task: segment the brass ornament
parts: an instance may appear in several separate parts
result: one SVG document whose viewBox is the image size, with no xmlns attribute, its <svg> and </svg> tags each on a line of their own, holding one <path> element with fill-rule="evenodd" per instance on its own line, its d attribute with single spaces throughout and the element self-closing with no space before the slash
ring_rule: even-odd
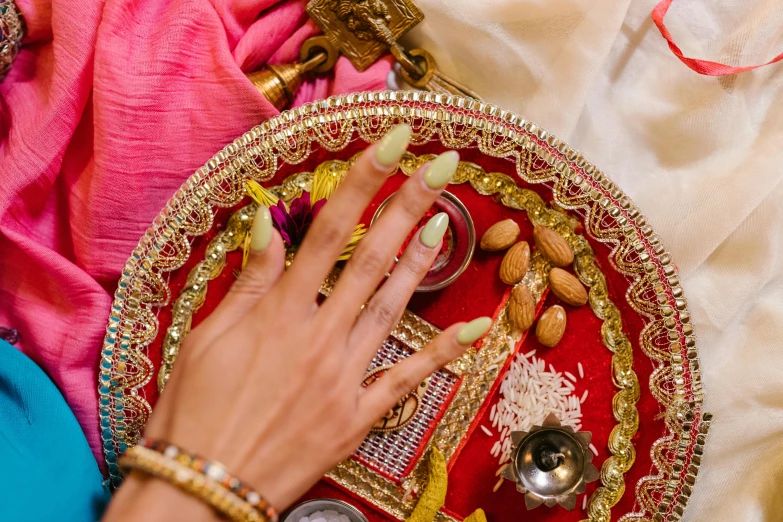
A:
<svg viewBox="0 0 783 522">
<path fill-rule="evenodd" d="M 330 71 L 336 63 L 339 56 L 339 52 L 329 41 L 325 36 L 319 35 L 307 39 L 302 45 L 300 49 L 299 58 L 299 62 L 307 62 L 315 58 L 319 63 L 310 69 L 314 73 L 321 74 Z"/>
<path fill-rule="evenodd" d="M 291 104 L 308 73 L 321 74 L 332 70 L 340 54 L 347 57 L 358 71 L 364 71 L 389 51 L 400 65 L 400 73 L 404 80 L 414 88 L 435 92 L 456 94 L 480 100 L 478 95 L 460 83 L 446 76 L 439 71 L 432 55 L 423 49 L 406 50 L 398 43 L 398 39 L 423 20 L 424 16 L 412 0 L 311 0 L 306 8 L 309 15 L 322 30 L 324 35 L 310 38 L 302 45 L 298 62 L 287 64 L 269 64 L 263 69 L 246 75 L 256 87 L 279 111 Z"/>
<path fill-rule="evenodd" d="M 307 12 L 312 20 L 319 26 L 330 43 L 352 62 L 355 68 L 360 72 L 364 71 L 388 51 L 388 47 L 424 19 L 423 14 L 411 0 L 311 0 L 306 7 Z"/>
<path fill-rule="evenodd" d="M 589 432 L 575 432 L 571 426 L 562 426 L 559 420 L 553 413 L 544 420 L 542 426 L 534 426 L 527 432 L 514 432 L 510 434 L 513 445 L 511 460 L 502 473 L 502 477 L 515 483 L 517 491 L 525 495 L 525 503 L 528 510 L 534 509 L 542 504 L 551 507 L 559 505 L 571 511 L 576 507 L 576 495 L 584 493 L 586 484 L 599 479 L 599 471 L 591 462 L 594 456 L 588 447 L 593 435 Z"/>
<path fill-rule="evenodd" d="M 476 99 L 481 99 L 475 92 L 440 72 L 432 55 L 423 49 L 406 50 L 398 43 L 401 37 L 425 18 L 412 0 L 311 0 L 306 8 L 309 15 L 322 30 L 331 44 L 350 60 L 356 69 L 362 72 L 389 51 L 400 65 L 400 74 L 410 86 L 426 91 L 455 94 Z"/>
<path fill-rule="evenodd" d="M 300 50 L 300 61 L 288 64 L 268 64 L 265 69 L 247 74 L 246 76 L 268 101 L 279 110 L 283 109 L 294 101 L 297 92 L 304 81 L 305 75 L 310 72 L 321 73 L 329 71 L 335 64 L 339 55 L 336 50 L 324 36 L 316 36 L 305 41 Z"/>
<path fill-rule="evenodd" d="M 390 48 L 393 55 L 401 65 L 400 73 L 405 82 L 414 87 L 422 90 L 447 94 L 455 94 L 472 98 L 477 100 L 481 99 L 479 95 L 461 83 L 445 75 L 439 71 L 434 58 L 431 54 L 423 49 L 416 48 L 406 52 L 400 45 L 392 45 Z"/>
</svg>

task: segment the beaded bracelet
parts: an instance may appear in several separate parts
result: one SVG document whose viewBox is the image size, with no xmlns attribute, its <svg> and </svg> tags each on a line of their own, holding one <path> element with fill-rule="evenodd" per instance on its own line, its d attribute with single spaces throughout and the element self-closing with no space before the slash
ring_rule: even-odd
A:
<svg viewBox="0 0 783 522">
<path fill-rule="evenodd" d="M 278 516 L 273 507 L 254 490 L 226 471 L 224 466 L 218 462 L 208 461 L 196 455 L 185 452 L 176 446 L 162 441 L 141 439 L 138 445 L 127 450 L 120 460 L 120 465 L 123 471 L 136 470 L 166 481 L 206 503 L 235 522 L 278 522 Z"/>
</svg>

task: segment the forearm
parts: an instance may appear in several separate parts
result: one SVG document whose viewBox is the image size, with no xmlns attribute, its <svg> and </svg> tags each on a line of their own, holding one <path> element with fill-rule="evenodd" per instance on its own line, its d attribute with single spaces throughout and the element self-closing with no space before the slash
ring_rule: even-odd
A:
<svg viewBox="0 0 783 522">
<path fill-rule="evenodd" d="M 211 508 L 202 502 L 162 480 L 140 476 L 136 473 L 132 473 L 114 495 L 101 522 L 169 522 L 173 520 L 192 522 L 217 522 L 221 520 Z"/>
</svg>

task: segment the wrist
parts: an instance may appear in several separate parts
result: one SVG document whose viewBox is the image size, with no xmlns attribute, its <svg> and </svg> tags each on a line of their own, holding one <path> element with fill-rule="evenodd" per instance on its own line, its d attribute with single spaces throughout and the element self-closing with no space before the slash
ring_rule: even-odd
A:
<svg viewBox="0 0 783 522">
<path fill-rule="evenodd" d="M 103 522 L 136 522 L 140 520 L 147 522 L 169 522 L 173 520 L 187 520 L 191 522 L 217 522 L 221 520 L 211 508 L 198 499 L 180 490 L 176 487 L 162 480 L 141 475 L 137 473 L 131 473 L 116 492 L 103 519 Z"/>
</svg>

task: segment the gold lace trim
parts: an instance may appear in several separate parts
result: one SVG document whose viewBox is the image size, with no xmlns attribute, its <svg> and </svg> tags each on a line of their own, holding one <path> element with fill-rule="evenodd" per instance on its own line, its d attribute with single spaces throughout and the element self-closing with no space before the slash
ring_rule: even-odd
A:
<svg viewBox="0 0 783 522">
<path fill-rule="evenodd" d="M 263 182 L 275 174 L 279 162 L 298 164 L 308 156 L 313 141 L 330 151 L 342 150 L 356 134 L 367 142 L 377 140 L 394 124 L 405 120 L 414 128 L 414 143 L 425 143 L 436 135 L 445 146 L 457 149 L 475 145 L 485 154 L 514 161 L 518 175 L 526 182 L 551 184 L 556 205 L 583 213 L 587 233 L 598 240 L 612 245 L 612 265 L 633 281 L 625 298 L 648 321 L 639 343 L 657 365 L 649 386 L 665 413 L 667 434 L 653 446 L 652 455 L 657 472 L 639 481 L 636 488 L 638 510 L 620 519 L 679 520 L 692 490 L 710 417 L 701 413 L 702 393 L 697 353 L 689 316 L 675 269 L 657 237 L 630 201 L 602 173 L 556 138 L 531 123 L 490 105 L 453 96 L 412 92 L 384 92 L 346 95 L 310 104 L 280 115 L 249 131 L 210 160 L 184 184 L 143 237 L 123 271 L 110 316 L 99 375 L 100 410 L 105 452 L 112 482 L 120 479 L 116 458 L 145 422 L 150 408 L 138 392 L 149 380 L 153 369 L 143 352 L 158 328 L 153 309 L 166 304 L 169 296 L 161 274 L 180 267 L 189 256 L 189 236 L 202 234 L 211 227 L 214 207 L 231 207 L 243 197 L 243 180 L 249 176 Z M 639 419 L 633 414 L 614 431 L 610 445 L 617 468 L 601 474 L 605 492 L 590 499 L 590 520 L 608 520 L 610 507 L 623 486 L 621 469 L 631 459 L 632 445 L 624 439 Z M 615 376 L 623 402 L 632 404 L 635 376 L 621 367 Z M 613 323 L 616 311 L 603 294 L 590 290 L 591 305 L 606 303 L 604 325 Z M 587 284 L 602 281 L 603 275 L 578 261 L 576 270 Z M 617 354 L 625 350 L 627 339 L 616 338 L 610 348 Z"/>
</svg>

